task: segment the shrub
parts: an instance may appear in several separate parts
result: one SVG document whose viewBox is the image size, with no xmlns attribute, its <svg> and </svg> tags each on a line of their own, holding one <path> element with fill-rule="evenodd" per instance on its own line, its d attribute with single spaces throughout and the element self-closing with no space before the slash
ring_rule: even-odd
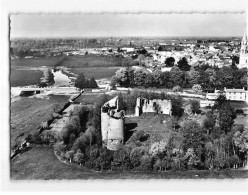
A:
<svg viewBox="0 0 248 195">
<path fill-rule="evenodd" d="M 141 162 L 141 157 L 147 153 L 146 149 L 144 148 L 146 147 L 140 146 L 142 147 L 137 147 L 133 148 L 130 154 L 130 160 L 133 167 L 137 167 L 140 166 Z"/>
<path fill-rule="evenodd" d="M 80 149 L 76 150 L 78 151 L 73 155 L 73 161 L 76 162 L 76 163 L 81 165 L 82 163 L 83 161 L 84 163 L 83 157 L 84 159 L 84 154 L 82 153 Z"/>
<path fill-rule="evenodd" d="M 56 142 L 54 145 L 54 149 L 60 156 L 60 154 L 65 152 L 66 148 L 66 146 L 61 142 Z"/>
<path fill-rule="evenodd" d="M 195 100 L 191 100 L 190 104 L 191 106 L 192 113 L 194 113 L 194 114 L 199 112 L 200 106 L 200 105 L 199 101 Z"/>
</svg>

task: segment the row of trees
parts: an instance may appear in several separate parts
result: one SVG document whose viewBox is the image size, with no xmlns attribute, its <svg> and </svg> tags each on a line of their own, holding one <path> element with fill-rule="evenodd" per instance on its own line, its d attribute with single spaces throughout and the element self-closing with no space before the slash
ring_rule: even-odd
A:
<svg viewBox="0 0 248 195">
<path fill-rule="evenodd" d="M 170 72 L 162 72 L 159 70 L 157 70 L 152 73 L 148 73 L 144 69 L 122 68 L 116 71 L 115 75 L 111 78 L 111 85 L 114 86 L 117 84 L 121 86 L 128 87 L 156 87 L 171 88 L 174 86 L 179 86 L 182 88 L 192 88 L 196 84 L 200 85 L 202 89 L 215 89 L 213 88 L 222 89 L 225 87 L 230 88 L 241 88 L 247 86 L 247 77 L 245 69 L 238 69 L 230 67 L 225 67 L 218 69 L 212 68 L 208 66 L 198 67 L 194 68 L 189 71 L 185 71 L 181 70 L 178 66 L 173 66 Z"/>
<path fill-rule="evenodd" d="M 80 73 L 76 79 L 75 82 L 75 87 L 82 89 L 87 88 L 98 88 L 98 86 L 94 78 L 95 77 L 91 77 L 90 79 L 85 78 L 84 74 L 82 73 Z"/>
<path fill-rule="evenodd" d="M 44 70 L 43 73 L 43 77 L 41 79 L 40 83 L 37 85 L 40 87 L 45 87 L 51 85 L 55 83 L 54 78 L 54 76 L 52 72 L 51 73 L 51 69 L 48 68 Z"/>
</svg>

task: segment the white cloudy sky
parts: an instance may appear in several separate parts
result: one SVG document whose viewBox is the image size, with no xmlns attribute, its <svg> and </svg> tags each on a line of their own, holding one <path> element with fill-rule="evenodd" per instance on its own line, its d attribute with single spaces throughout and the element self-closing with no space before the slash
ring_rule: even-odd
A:
<svg viewBox="0 0 248 195">
<path fill-rule="evenodd" d="M 22 37 L 59 37 L 110 36 L 238 36 L 242 35 L 245 27 L 245 20 L 246 16 L 245 13 L 231 14 L 202 14 L 196 13 L 194 14 L 56 14 L 46 14 L 42 15 L 36 14 L 30 14 L 10 15 L 11 24 L 10 22 L 11 28 L 10 34 L 11 38 Z"/>
</svg>

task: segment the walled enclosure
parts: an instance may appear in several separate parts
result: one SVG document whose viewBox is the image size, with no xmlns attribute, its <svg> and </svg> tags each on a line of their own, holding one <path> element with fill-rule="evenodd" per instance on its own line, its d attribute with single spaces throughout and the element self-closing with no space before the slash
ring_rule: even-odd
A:
<svg viewBox="0 0 248 195">
<path fill-rule="evenodd" d="M 124 138 L 125 118 L 124 120 L 125 114 L 123 110 L 120 111 L 118 105 L 118 96 L 116 96 L 116 97 L 107 102 L 102 106 L 101 111 L 101 127 L 102 139 L 103 145 L 107 146 L 108 149 L 113 150 L 117 150 L 121 144 L 122 145 L 124 142 Z"/>
<path fill-rule="evenodd" d="M 171 113 L 172 105 L 170 100 L 164 100 L 158 99 L 150 100 L 143 98 L 137 98 L 136 103 L 135 112 L 135 116 L 139 116 L 143 113 L 149 112 L 153 112 L 163 114 L 171 115 Z"/>
</svg>

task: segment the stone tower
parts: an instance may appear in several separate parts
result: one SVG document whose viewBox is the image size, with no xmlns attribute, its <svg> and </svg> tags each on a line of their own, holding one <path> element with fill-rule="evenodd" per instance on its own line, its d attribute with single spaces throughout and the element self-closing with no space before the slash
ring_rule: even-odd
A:
<svg viewBox="0 0 248 195">
<path fill-rule="evenodd" d="M 243 36 L 241 43 L 240 58 L 238 67 L 241 68 L 248 68 L 248 42 L 247 31 L 247 27 L 246 25 Z"/>
</svg>

